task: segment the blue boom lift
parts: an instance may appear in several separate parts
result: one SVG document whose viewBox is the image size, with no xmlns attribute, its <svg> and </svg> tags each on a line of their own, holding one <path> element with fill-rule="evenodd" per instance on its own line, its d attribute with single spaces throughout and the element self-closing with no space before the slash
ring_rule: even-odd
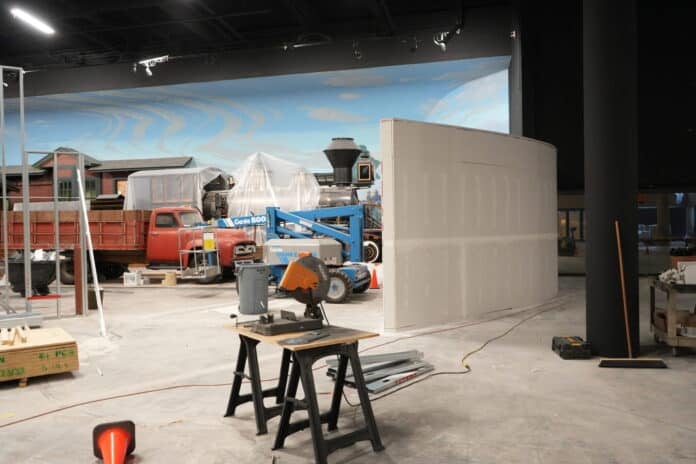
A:
<svg viewBox="0 0 696 464">
<path fill-rule="evenodd" d="M 330 286 L 326 301 L 333 303 L 341 303 L 347 301 L 353 293 L 361 293 L 367 290 L 370 284 L 370 270 L 363 264 L 354 264 L 363 261 L 363 250 L 364 208 L 361 204 L 349 206 L 333 207 L 302 211 L 285 212 L 275 207 L 267 207 L 267 240 L 264 251 L 265 261 L 270 265 L 272 278 L 279 283 L 289 262 L 297 258 L 299 253 L 308 252 L 325 262 L 329 268 Z M 350 264 L 343 263 L 350 260 Z"/>
</svg>

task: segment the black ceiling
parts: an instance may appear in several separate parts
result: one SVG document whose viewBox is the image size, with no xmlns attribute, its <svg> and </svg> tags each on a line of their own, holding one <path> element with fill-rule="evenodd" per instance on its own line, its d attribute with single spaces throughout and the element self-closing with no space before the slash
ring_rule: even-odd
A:
<svg viewBox="0 0 696 464">
<path fill-rule="evenodd" d="M 422 30 L 436 28 L 451 29 L 463 10 L 508 2 L 444 0 L 413 1 L 403 0 L 243 0 L 131 0 L 109 1 L 79 0 L 4 0 L 0 18 L 0 63 L 24 67 L 28 69 L 93 65 L 128 62 L 164 54 L 181 58 L 212 55 L 235 50 L 315 44 L 341 40 L 366 40 L 387 36 L 408 36 Z M 45 36 L 18 22 L 8 11 L 16 5 L 46 20 L 57 32 L 52 36 Z"/>
</svg>

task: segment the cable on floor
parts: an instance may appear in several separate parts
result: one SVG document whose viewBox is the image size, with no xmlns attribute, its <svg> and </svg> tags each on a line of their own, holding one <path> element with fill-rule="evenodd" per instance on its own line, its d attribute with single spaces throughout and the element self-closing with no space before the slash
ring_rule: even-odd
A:
<svg viewBox="0 0 696 464">
<path fill-rule="evenodd" d="M 207 388 L 214 387 L 231 386 L 231 383 L 220 383 L 218 384 L 189 384 L 175 385 L 151 389 L 110 396 L 96 399 L 79 402 L 50 410 L 4 424 L 0 424 L 0 429 L 59 412 L 82 406 L 113 400 L 137 396 L 170 390 L 192 388 Z"/>
<path fill-rule="evenodd" d="M 549 311 L 563 307 L 563 305 L 555 305 L 540 310 L 536 308 L 537 310 L 514 324 L 504 332 L 487 340 L 475 349 L 463 355 L 460 363 L 465 370 L 459 371 L 442 371 L 433 373 L 419 379 L 414 380 L 379 396 L 370 398 L 371 403 L 377 401 L 390 395 L 416 384 L 427 380 L 436 376 L 445 375 L 459 375 L 466 374 L 471 372 L 471 368 L 466 362 L 468 358 L 475 354 L 480 352 L 491 343 L 503 338 L 520 326 L 529 320 L 539 315 Z M 401 338 L 367 348 L 370 349 L 410 338 L 453 330 L 474 325 L 479 325 L 483 323 L 505 318 L 511 317 L 507 315 L 506 316 L 473 323 L 466 324 L 455 327 L 443 329 Z M 343 399 L 350 407 L 355 408 L 359 407 L 362 403 L 351 403 L 344 391 L 343 393 Z"/>
<path fill-rule="evenodd" d="M 226 383 L 206 384 L 187 384 L 175 385 L 139 391 L 105 397 L 75 403 L 50 410 L 0 425 L 0 429 L 63 411 L 91 404 L 171 390 L 193 388 L 210 388 L 231 386 L 231 382 Z M 420 379 L 416 379 L 377 397 L 371 398 L 371 402 L 376 401 L 416 384 L 440 375 L 459 375 L 471 372 L 471 368 L 465 364 L 466 359 L 482 350 L 489 344 L 507 335 L 525 322 L 541 314 L 564 306 L 561 304 L 538 310 L 519 321 L 501 334 L 488 340 L 476 349 L 464 355 L 461 362 L 465 370 L 461 371 L 445 371 L 432 373 Z M 366 351 L 398 342 L 423 336 L 446 332 L 479 325 L 511 317 L 526 311 L 521 311 L 514 314 L 507 314 L 497 317 L 426 332 L 399 338 L 364 348 L 360 352 Z M 354 408 L 360 406 L 360 403 L 354 404 L 350 402 L 344 392 L 343 397 L 347 404 Z M 277 378 L 262 379 L 262 383 L 277 380 Z M 314 371 L 325 368 L 326 364 L 312 369 Z M 320 392 L 319 395 L 327 395 L 331 392 Z"/>
</svg>

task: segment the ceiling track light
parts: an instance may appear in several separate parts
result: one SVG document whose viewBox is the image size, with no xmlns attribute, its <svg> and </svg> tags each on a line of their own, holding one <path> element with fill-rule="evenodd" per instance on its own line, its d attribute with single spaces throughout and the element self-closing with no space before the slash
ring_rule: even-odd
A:
<svg viewBox="0 0 696 464">
<path fill-rule="evenodd" d="M 422 43 L 422 41 L 415 36 L 412 39 L 412 45 L 410 49 L 411 53 L 415 53 L 419 48 Z"/>
<path fill-rule="evenodd" d="M 459 35 L 461 31 L 463 24 L 457 24 L 450 31 L 444 32 L 435 33 L 433 39 L 433 43 L 439 47 L 443 51 L 441 52 L 446 52 L 448 43 L 455 35 Z"/>
<path fill-rule="evenodd" d="M 47 35 L 53 35 L 56 31 L 44 21 L 40 19 L 34 15 L 20 8 L 11 8 L 10 12 L 12 16 L 22 21 L 37 30 Z"/>
<path fill-rule="evenodd" d="M 162 55 L 164 56 L 155 57 L 142 60 L 137 63 L 134 63 L 133 67 L 133 71 L 136 72 L 137 70 L 137 64 L 142 65 L 145 69 L 145 74 L 150 78 L 153 74 L 151 68 L 155 67 L 157 64 L 164 63 L 169 61 L 169 55 Z"/>
<path fill-rule="evenodd" d="M 353 58 L 357 60 L 361 60 L 362 58 L 362 54 L 358 41 L 353 41 L 352 48 L 352 52 Z"/>
<path fill-rule="evenodd" d="M 447 52 L 447 45 L 452 38 L 456 35 L 459 35 L 464 26 L 465 20 L 465 8 L 464 1 L 462 1 L 459 7 L 459 11 L 457 23 L 455 24 L 453 28 L 448 31 L 439 32 L 434 34 L 433 39 L 433 43 L 440 48 L 442 52 Z"/>
<path fill-rule="evenodd" d="M 325 45 L 331 43 L 332 39 L 330 36 L 323 33 L 314 32 L 312 33 L 299 34 L 294 42 L 284 42 L 281 48 L 285 51 L 289 51 L 294 49 Z"/>
</svg>

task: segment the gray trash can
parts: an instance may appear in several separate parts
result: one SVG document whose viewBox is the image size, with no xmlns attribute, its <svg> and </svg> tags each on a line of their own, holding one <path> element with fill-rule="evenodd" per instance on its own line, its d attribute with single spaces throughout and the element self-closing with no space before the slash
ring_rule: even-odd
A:
<svg viewBox="0 0 696 464">
<path fill-rule="evenodd" d="M 270 271 L 268 265 L 261 263 L 248 264 L 240 265 L 237 270 L 237 281 L 240 301 L 239 306 L 239 312 L 242 314 L 262 314 L 268 312 L 268 283 Z"/>
</svg>

